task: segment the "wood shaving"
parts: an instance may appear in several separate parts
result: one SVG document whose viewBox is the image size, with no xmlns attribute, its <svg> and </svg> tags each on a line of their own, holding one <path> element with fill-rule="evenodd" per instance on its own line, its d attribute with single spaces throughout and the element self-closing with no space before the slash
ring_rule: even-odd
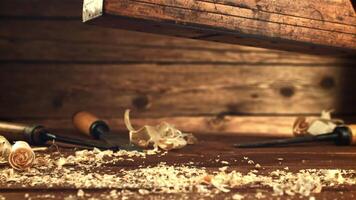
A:
<svg viewBox="0 0 356 200">
<path fill-rule="evenodd" d="M 266 197 L 267 196 L 261 193 L 262 192 L 258 192 L 255 194 L 255 198 L 258 199 L 262 199 Z"/>
<path fill-rule="evenodd" d="M 229 166 L 226 166 L 219 168 L 219 171 L 226 171 L 228 167 Z"/>
<path fill-rule="evenodd" d="M 32 147 L 32 150 L 35 152 L 40 151 L 44 151 L 48 150 L 48 147 Z"/>
<path fill-rule="evenodd" d="M 237 193 L 233 195 L 232 199 L 235 200 L 241 200 L 245 197 L 244 196 Z"/>
<path fill-rule="evenodd" d="M 154 193 L 187 193 L 196 192 L 209 195 L 213 195 L 217 192 L 229 192 L 233 189 L 259 186 L 272 188 L 274 196 L 288 195 L 292 196 L 296 195 L 309 196 L 316 193 L 320 193 L 324 187 L 331 187 L 339 185 L 349 185 L 356 184 L 356 170 L 326 169 L 309 169 L 292 172 L 280 170 L 276 170 L 266 175 L 260 175 L 255 172 L 251 171 L 245 174 L 234 170 L 228 171 L 226 166 L 223 170 L 216 171 L 212 171 L 202 168 L 180 165 L 182 166 L 172 166 L 162 163 L 155 166 L 136 169 L 123 169 L 118 172 L 85 172 L 88 167 L 93 168 L 92 164 L 82 165 L 83 160 L 92 160 L 89 158 L 76 159 L 78 169 L 65 165 L 61 168 L 56 167 L 54 163 L 51 170 L 39 168 L 35 166 L 28 171 L 15 171 L 10 168 L 6 168 L 0 169 L 0 182 L 10 184 L 20 184 L 25 187 L 30 186 L 39 186 L 52 187 L 59 186 L 74 187 L 80 189 L 86 188 L 90 189 L 95 188 L 112 188 L 114 191 L 109 193 L 113 196 L 118 195 L 115 189 L 138 188 L 140 194 L 144 195 Z M 94 154 L 87 153 L 88 158 Z M 77 196 L 82 194 L 79 189 Z M 255 194 L 257 198 L 263 196 Z M 55 162 L 58 160 L 53 160 L 50 162 Z M 77 154 L 82 154 L 85 152 L 81 152 Z"/>
<path fill-rule="evenodd" d="M 108 150 L 102 151 L 96 148 L 92 149 L 94 150 L 86 150 L 76 151 L 74 155 L 69 156 L 65 158 L 64 157 L 65 161 L 64 165 L 79 165 L 83 167 L 94 166 L 98 167 L 104 164 L 114 163 L 119 162 L 124 160 L 128 161 L 129 160 L 133 161 L 131 157 L 137 157 L 146 158 L 146 152 L 130 151 L 122 150 L 113 152 L 115 151 Z M 159 153 L 159 150 L 154 153 Z"/>
<path fill-rule="evenodd" d="M 58 159 L 55 163 L 58 167 L 58 168 L 62 168 L 62 166 L 66 164 L 66 159 L 62 157 Z"/>
<path fill-rule="evenodd" d="M 125 159 L 146 158 L 146 154 L 141 152 L 122 151 L 116 152 L 95 149 L 91 151 L 85 150 L 75 152 L 75 154 L 64 157 L 57 153 L 59 157 L 53 158 L 47 155 L 42 155 L 37 158 L 33 167 L 25 171 L 17 171 L 7 167 L 0 168 L 0 183 L 8 185 L 10 187 L 21 184 L 22 187 L 44 187 L 48 188 L 61 186 L 67 188 L 78 188 L 77 195 L 69 195 L 63 199 L 75 199 L 79 197 L 89 197 L 90 193 L 85 193 L 82 189 L 105 189 L 110 188 L 110 192 L 105 194 L 98 199 L 134 198 L 136 194 L 143 195 L 162 193 L 171 194 L 198 193 L 202 195 L 214 196 L 215 194 L 229 192 L 234 195 L 233 199 L 244 198 L 234 192 L 236 189 L 260 187 L 273 189 L 273 196 L 279 196 L 286 195 L 293 196 L 298 195 L 304 197 L 312 197 L 327 187 L 343 186 L 356 184 L 356 170 L 324 169 L 307 169 L 294 172 L 282 170 L 276 170 L 269 173 L 259 174 L 258 170 L 252 170 L 246 173 L 239 172 L 235 170 L 231 170 L 226 165 L 218 170 L 182 165 L 178 165 L 172 166 L 165 163 L 160 163 L 154 166 L 145 167 L 141 167 L 137 169 L 123 168 L 119 171 L 102 171 L 100 166 L 107 163 L 111 163 Z M 264 198 L 264 195 L 258 191 L 255 195 L 256 199 Z M 138 188 L 137 192 L 127 190 L 127 189 Z M 39 161 L 43 162 L 47 162 L 46 166 L 41 165 Z"/>
<path fill-rule="evenodd" d="M 228 185 L 233 188 L 237 186 L 240 186 L 248 184 L 260 184 L 266 186 L 272 187 L 275 196 L 288 195 L 294 195 L 298 194 L 304 196 L 308 196 L 313 193 L 320 193 L 323 187 L 334 185 L 349 184 L 356 184 L 356 179 L 351 177 L 355 175 L 355 170 L 321 169 L 322 170 L 313 169 L 308 169 L 306 170 L 300 170 L 299 172 L 295 173 L 277 170 L 272 172 L 267 176 L 257 175 L 251 172 L 246 175 L 242 175 L 241 173 L 234 171 L 230 173 L 220 172 L 211 179 L 219 178 L 220 182 L 224 185 Z M 348 174 L 349 178 L 345 178 Z"/>
<path fill-rule="evenodd" d="M 126 110 L 124 116 L 124 121 L 126 126 L 129 131 L 129 136 L 132 143 L 144 148 L 151 146 L 153 146 L 156 150 L 158 147 L 164 150 L 180 149 L 184 147 L 188 144 L 193 144 L 197 142 L 197 140 L 192 134 L 188 133 L 184 133 L 175 128 L 173 125 L 163 122 L 156 126 L 150 126 L 146 125 L 139 129 L 138 130 L 134 129 L 130 122 L 129 115 L 130 110 Z"/>
<path fill-rule="evenodd" d="M 317 135 L 321 134 L 330 133 L 337 127 L 337 124 L 333 123 L 332 121 L 319 119 L 320 120 L 314 120 L 310 125 L 308 128 L 307 132 L 312 135 Z"/>
<path fill-rule="evenodd" d="M 7 161 L 8 159 L 8 157 L 11 151 L 11 145 L 8 140 L 4 137 L 0 135 L 0 155 L 1 161 Z"/>
<path fill-rule="evenodd" d="M 221 161 L 221 165 L 222 164 L 228 165 L 230 163 L 227 161 Z"/>
<path fill-rule="evenodd" d="M 320 117 L 316 119 L 310 120 L 304 117 L 298 117 L 295 121 L 293 125 L 293 133 L 295 136 L 316 135 L 332 132 L 336 127 L 344 124 L 343 120 L 337 119 L 332 119 L 331 116 L 331 112 L 333 111 L 329 110 L 330 111 L 323 110 Z"/>
<path fill-rule="evenodd" d="M 305 117 L 298 117 L 295 121 L 293 125 L 293 134 L 296 136 L 303 136 L 308 134 L 307 129 L 308 131 L 309 125 L 309 123 L 307 121 Z"/>
<path fill-rule="evenodd" d="M 15 169 L 20 170 L 24 170 L 29 168 L 33 165 L 35 158 L 35 154 L 27 142 L 22 141 L 18 141 L 12 146 L 8 159 L 9 164 Z"/>
<path fill-rule="evenodd" d="M 81 189 L 79 189 L 77 193 L 77 196 L 80 197 L 84 197 L 85 194 L 83 190 Z"/>
<path fill-rule="evenodd" d="M 139 189 L 138 191 L 141 195 L 145 195 L 150 194 L 150 191 L 145 189 Z"/>
</svg>

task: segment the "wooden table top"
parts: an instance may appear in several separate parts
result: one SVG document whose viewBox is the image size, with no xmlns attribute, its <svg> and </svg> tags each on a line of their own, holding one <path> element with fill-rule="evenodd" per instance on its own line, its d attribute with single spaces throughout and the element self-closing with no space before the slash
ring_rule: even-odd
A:
<svg viewBox="0 0 356 200">
<path fill-rule="evenodd" d="M 256 169 L 255 164 L 262 165 L 257 174 L 266 174 L 277 169 L 284 170 L 291 172 L 296 172 L 302 169 L 356 169 L 355 158 L 356 160 L 356 151 L 355 147 L 338 147 L 328 143 L 302 145 L 286 147 L 249 149 L 239 149 L 231 147 L 234 142 L 246 142 L 258 139 L 245 137 L 231 136 L 198 135 L 199 143 L 187 146 L 183 149 L 171 151 L 166 154 L 162 154 L 150 155 L 145 158 L 132 157 L 133 160 L 124 160 L 114 163 L 110 163 L 97 167 L 93 166 L 89 171 L 112 172 L 118 172 L 123 169 L 132 169 L 143 168 L 149 166 L 155 166 L 163 161 L 168 165 L 178 166 L 182 164 L 199 168 L 205 167 L 206 170 L 218 171 L 219 168 L 226 166 L 231 169 L 244 173 Z M 0 195 L 7 199 L 106 199 L 123 199 L 127 198 L 132 199 L 233 199 L 235 193 L 243 195 L 245 199 L 255 199 L 256 192 L 262 192 L 265 197 L 260 199 L 309 199 L 309 197 L 305 197 L 298 195 L 290 196 L 286 195 L 282 196 L 272 196 L 272 189 L 264 186 L 246 186 L 236 187 L 227 193 L 221 192 L 212 196 L 205 196 L 195 192 L 185 193 L 159 194 L 160 193 L 140 194 L 138 190 L 141 188 L 116 188 L 118 192 L 124 189 L 129 189 L 133 195 L 123 197 L 119 195 L 113 197 L 103 196 L 103 194 L 110 194 L 113 188 L 102 187 L 98 188 L 83 189 L 86 196 L 82 197 L 78 197 L 78 188 L 68 185 L 48 187 L 45 185 L 34 186 L 17 184 L 10 184 L 2 178 L 0 180 Z M 317 199 L 354 199 L 356 194 L 356 185 L 339 185 L 323 187 L 321 193 L 311 194 Z M 45 151 L 36 152 L 36 155 L 41 156 L 48 154 L 59 155 L 51 148 Z M 59 148 L 61 155 L 69 155 L 74 153 L 74 149 Z M 3 172 L 10 167 L 1 164 L 0 169 Z M 250 160 L 254 160 L 253 164 L 247 162 L 246 157 Z"/>
</svg>

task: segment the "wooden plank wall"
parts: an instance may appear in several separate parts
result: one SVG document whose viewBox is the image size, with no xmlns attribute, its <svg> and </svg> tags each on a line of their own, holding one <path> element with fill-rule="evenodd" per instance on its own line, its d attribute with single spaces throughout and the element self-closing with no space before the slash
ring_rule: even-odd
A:
<svg viewBox="0 0 356 200">
<path fill-rule="evenodd" d="M 356 77 L 355 58 L 345 59 L 313 56 L 279 51 L 154 35 L 86 25 L 81 22 L 82 0 L 3 0 L 0 4 L 0 87 L 0 119 L 11 120 L 32 120 L 69 126 L 68 121 L 73 113 L 81 109 L 92 111 L 105 118 L 114 119 L 121 118 L 125 108 L 133 109 L 133 116 L 141 119 L 136 123 L 155 122 L 152 118 L 164 118 L 177 124 L 187 130 L 258 133 L 274 131 L 280 133 L 288 132 L 295 115 L 316 115 L 323 109 L 334 109 L 338 115 L 352 119 L 356 112 L 356 85 L 354 81 Z M 259 128 L 253 128 L 255 124 L 259 124 Z"/>
</svg>

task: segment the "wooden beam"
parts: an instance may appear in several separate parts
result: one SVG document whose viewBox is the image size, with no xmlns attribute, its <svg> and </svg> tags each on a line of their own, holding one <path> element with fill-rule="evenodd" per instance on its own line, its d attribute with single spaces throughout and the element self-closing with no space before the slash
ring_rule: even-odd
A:
<svg viewBox="0 0 356 200">
<path fill-rule="evenodd" d="M 315 54 L 327 54 L 348 56 L 356 54 L 356 18 L 351 3 L 345 0 L 338 0 L 328 1 L 320 0 L 311 2 L 299 0 L 294 1 L 280 0 L 272 2 L 265 0 L 257 2 L 246 0 L 235 1 L 227 0 L 150 0 L 105 0 L 101 7 L 100 0 L 91 0 L 100 7 L 94 8 L 92 4 L 85 4 L 83 13 L 84 19 L 90 23 L 118 28 L 198 39 L 238 44 Z"/>
</svg>

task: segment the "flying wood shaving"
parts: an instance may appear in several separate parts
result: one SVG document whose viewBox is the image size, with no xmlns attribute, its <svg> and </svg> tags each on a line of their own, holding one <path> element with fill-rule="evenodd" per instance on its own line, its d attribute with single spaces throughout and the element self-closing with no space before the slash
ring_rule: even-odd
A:
<svg viewBox="0 0 356 200">
<path fill-rule="evenodd" d="M 156 126 L 150 126 L 146 125 L 136 131 L 131 124 L 129 117 L 130 110 L 125 110 L 124 120 L 125 124 L 129 132 L 130 141 L 135 144 L 141 147 L 146 148 L 152 145 L 155 149 L 160 148 L 166 150 L 177 149 L 182 148 L 188 144 L 193 144 L 197 142 L 197 139 L 191 134 L 187 133 L 183 133 L 177 129 L 173 125 L 163 122 Z"/>
<path fill-rule="evenodd" d="M 35 155 L 29 144 L 23 141 L 17 141 L 12 147 L 10 152 L 8 160 L 10 165 L 15 169 L 20 170 L 24 170 L 30 168 L 33 164 L 35 159 Z"/>
<path fill-rule="evenodd" d="M 307 118 L 303 117 L 298 117 L 295 121 L 293 125 L 293 133 L 295 136 L 316 135 L 332 132 L 337 126 L 345 124 L 342 120 L 338 119 L 332 119 L 331 116 L 331 112 L 333 111 L 327 111 L 323 110 L 320 117 L 316 119 L 312 120 L 308 120 Z"/>
</svg>

